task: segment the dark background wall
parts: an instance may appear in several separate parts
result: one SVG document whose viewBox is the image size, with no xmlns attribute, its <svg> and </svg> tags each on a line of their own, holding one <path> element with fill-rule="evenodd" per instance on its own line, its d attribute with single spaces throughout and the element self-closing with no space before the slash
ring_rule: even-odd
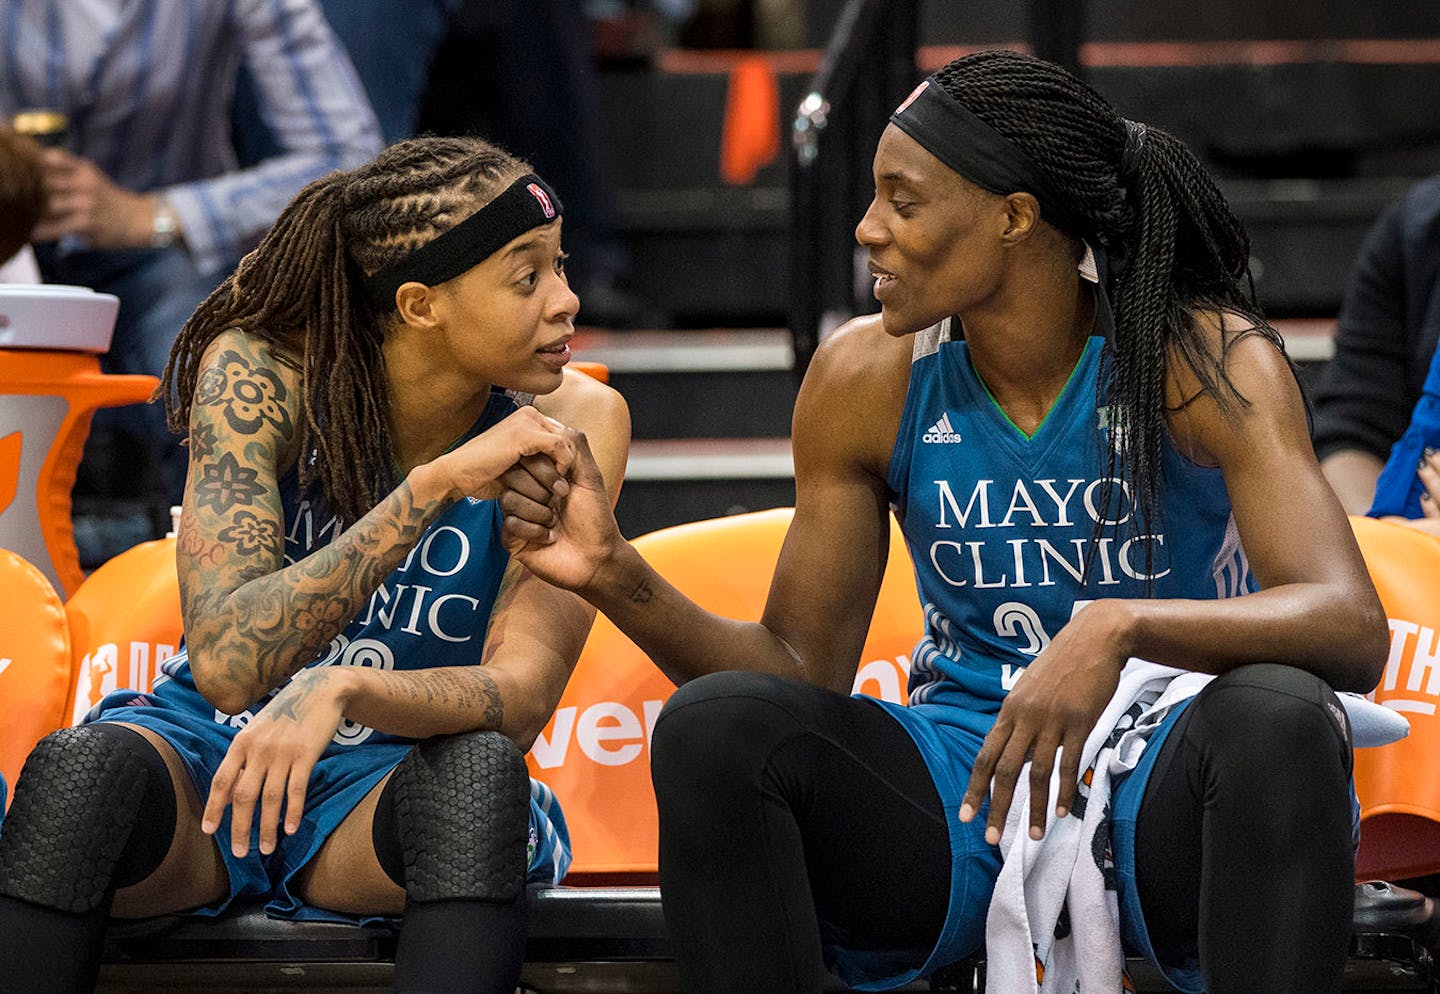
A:
<svg viewBox="0 0 1440 994">
<path fill-rule="evenodd" d="M 1089 0 L 1085 7 L 1085 72 L 1092 83 L 1126 115 L 1169 130 L 1190 144 L 1217 176 L 1253 235 L 1261 299 L 1277 316 L 1324 316 L 1337 309 L 1348 264 L 1373 216 L 1415 179 L 1440 169 L 1440 3 L 1433 0 L 1313 0 L 1301 4 L 1276 0 Z M 660 299 L 678 324 L 782 324 L 785 312 L 788 165 L 783 159 L 765 168 L 751 186 L 726 187 L 717 176 L 727 81 L 724 59 L 669 58 L 655 69 L 633 66 L 602 68 L 601 95 L 616 154 L 620 214 L 644 292 Z M 970 46 L 1029 43 L 1033 3 L 998 0 L 927 0 L 920 5 L 920 66 L 928 70 Z M 781 129 L 787 129 L 813 69 L 798 52 L 775 61 L 780 73 Z M 844 6 L 844 0 L 807 0 L 807 42 L 819 49 Z"/>
</svg>

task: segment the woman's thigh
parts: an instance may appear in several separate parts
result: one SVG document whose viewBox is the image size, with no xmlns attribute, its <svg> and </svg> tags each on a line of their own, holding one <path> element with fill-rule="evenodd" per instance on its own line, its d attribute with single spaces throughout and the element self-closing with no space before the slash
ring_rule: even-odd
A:
<svg viewBox="0 0 1440 994">
<path fill-rule="evenodd" d="M 175 749 L 158 734 L 150 729 L 125 722 L 118 723 L 143 737 L 160 755 L 170 773 L 177 805 L 174 835 L 170 848 L 156 870 L 142 881 L 116 891 L 112 914 L 120 918 L 139 918 L 171 913 L 214 903 L 225 897 L 229 889 L 229 877 L 216 840 L 199 829 L 203 808 L 197 791 Z"/>
<path fill-rule="evenodd" d="M 397 915 L 403 911 L 406 891 L 386 874 L 375 851 L 374 826 L 377 804 L 393 772 L 380 780 L 341 821 L 296 879 L 298 896 L 309 905 L 349 914 Z"/>
<path fill-rule="evenodd" d="M 727 673 L 692 682 L 676 694 L 656 730 L 654 764 L 657 790 L 662 791 L 662 841 L 673 846 L 682 873 L 707 878 L 688 882 L 720 901 L 735 890 L 733 873 L 747 869 L 696 856 L 715 851 L 713 832 L 727 835 L 726 850 L 741 842 L 754 871 L 779 882 L 790 878 L 790 869 L 800 869 L 824 938 L 854 948 L 904 948 L 927 952 L 939 935 L 948 910 L 951 875 L 951 846 L 944 806 L 919 750 L 903 726 L 876 704 L 795 681 L 755 674 Z M 756 811 L 753 828 L 741 814 Z"/>
</svg>

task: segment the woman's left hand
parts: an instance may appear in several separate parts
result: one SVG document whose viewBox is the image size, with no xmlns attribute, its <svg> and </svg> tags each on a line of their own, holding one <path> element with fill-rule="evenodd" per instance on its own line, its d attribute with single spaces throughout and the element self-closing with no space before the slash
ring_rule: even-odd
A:
<svg viewBox="0 0 1440 994">
<path fill-rule="evenodd" d="M 217 829 L 226 806 L 232 807 L 231 848 L 236 857 L 246 856 L 257 803 L 259 807 L 259 844 L 263 855 L 275 851 L 282 806 L 285 812 L 285 834 L 292 834 L 298 829 L 311 771 L 340 726 L 344 713 L 336 666 L 306 668 L 297 673 L 235 737 L 213 779 L 202 819 L 202 830 L 212 835 Z"/>
<path fill-rule="evenodd" d="M 1056 802 L 1056 815 L 1062 817 L 1071 810 L 1080 774 L 1079 763 L 1086 740 L 1118 686 L 1120 672 L 1129 655 L 1123 648 L 1128 618 L 1123 601 L 1096 601 L 1078 612 L 1035 659 L 1009 693 L 979 753 L 959 814 L 961 822 L 971 821 L 991 793 L 985 840 L 995 846 L 1000 842 L 1018 779 L 1026 762 L 1030 762 L 1030 836 L 1035 839 L 1043 838 L 1052 772 L 1060 749 L 1060 792 Z"/>
</svg>

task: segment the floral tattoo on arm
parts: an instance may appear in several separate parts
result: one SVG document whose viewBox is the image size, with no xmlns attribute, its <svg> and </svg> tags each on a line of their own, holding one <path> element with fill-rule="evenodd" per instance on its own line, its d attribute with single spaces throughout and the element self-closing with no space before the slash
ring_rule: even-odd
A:
<svg viewBox="0 0 1440 994">
<path fill-rule="evenodd" d="M 255 699 L 313 661 L 359 610 L 385 577 L 397 566 L 442 508 L 440 503 L 417 505 L 406 482 L 394 493 L 334 541 L 289 567 L 250 580 L 230 595 L 233 605 L 226 622 L 188 633 L 193 655 L 207 653 Z M 245 557 L 281 545 L 281 538 L 273 523 L 242 511 L 216 537 L 223 542 L 234 542 L 233 551 Z M 197 605 L 206 595 L 198 593 L 193 599 Z"/>
<path fill-rule="evenodd" d="M 206 458 L 215 454 L 217 439 L 213 425 L 207 423 L 198 425 L 192 429 L 189 438 L 190 451 L 193 458 Z"/>
<path fill-rule="evenodd" d="M 227 451 L 216 463 L 206 464 L 201 467 L 203 477 L 194 488 L 196 505 L 200 507 L 211 507 L 218 513 L 225 513 L 237 505 L 250 505 L 266 492 L 266 487 L 258 482 L 258 469 L 240 466 L 234 454 Z"/>
<path fill-rule="evenodd" d="M 182 601 L 192 661 L 201 661 L 226 690 L 254 702 L 315 660 L 413 547 L 447 502 L 418 503 L 404 481 L 392 494 L 329 543 L 287 565 L 283 515 L 277 477 L 297 431 L 299 392 L 263 343 L 240 339 L 222 346 L 196 384 L 191 414 L 189 507 L 200 512 L 180 525 Z"/>
<path fill-rule="evenodd" d="M 240 511 L 235 517 L 232 524 L 219 532 L 217 537 L 220 541 L 233 543 L 237 552 L 244 556 L 250 556 L 276 547 L 280 541 L 280 531 L 278 525 L 272 520 L 261 519 L 249 511 Z"/>
<path fill-rule="evenodd" d="M 288 394 L 285 384 L 273 370 L 254 365 L 237 351 L 230 349 L 220 355 L 217 366 L 208 367 L 198 380 L 195 392 L 195 401 L 203 405 L 220 407 L 231 428 L 243 434 L 256 434 L 266 422 L 287 438 L 292 432 L 290 416 L 285 404 Z"/>
</svg>

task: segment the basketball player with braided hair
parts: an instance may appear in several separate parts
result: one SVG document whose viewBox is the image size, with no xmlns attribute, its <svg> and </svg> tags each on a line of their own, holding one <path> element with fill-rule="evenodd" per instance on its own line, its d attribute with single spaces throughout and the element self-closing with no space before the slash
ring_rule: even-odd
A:
<svg viewBox="0 0 1440 994">
<path fill-rule="evenodd" d="M 1180 990 L 1219 994 L 1338 991 L 1350 932 L 1353 862 L 1350 722 L 1334 691 L 1368 691 L 1388 651 L 1384 616 L 1345 518 L 1315 464 L 1295 371 L 1250 293 L 1246 236 L 1211 180 L 1177 139 L 1120 117 L 1097 93 L 1058 67 L 1016 53 L 990 52 L 960 58 L 926 80 L 893 115 L 874 156 L 875 197 L 857 226 L 882 312 L 853 320 L 823 343 L 807 373 L 793 421 L 797 503 L 761 622 L 741 623 L 705 613 L 670 586 L 619 535 L 581 438 L 564 500 L 551 500 L 540 472 L 507 498 L 506 535 L 527 567 L 599 606 L 680 684 L 654 728 L 652 768 L 659 805 L 662 892 L 687 991 L 819 991 L 823 965 L 867 990 L 898 986 L 986 947 L 990 983 L 1002 990 L 1120 990 L 1122 944 L 1151 958 Z M 892 507 L 910 550 L 926 620 L 911 660 L 909 707 L 849 696 L 885 564 Z M 1058 892 L 1032 891 L 1030 873 L 1079 837 Z M 1024 880 L 1020 919 L 997 880 Z M 1035 928 L 1036 899 L 1058 915 Z"/>
<path fill-rule="evenodd" d="M 265 900 L 271 916 L 322 921 L 402 915 L 395 984 L 399 992 L 514 992 L 524 952 L 526 881 L 557 881 L 569 863 L 566 827 L 553 795 L 529 778 L 522 757 L 557 703 L 595 615 L 587 603 L 532 576 L 501 545 L 500 479 L 522 459 L 540 454 L 563 469 L 573 461 L 572 424 L 594 439 L 606 491 L 617 492 L 629 442 L 628 412 L 615 392 L 567 366 L 578 301 L 565 280 L 560 198 L 527 165 L 477 138 L 422 138 L 395 145 L 361 168 L 331 174 L 301 190 L 260 245 L 194 314 L 176 343 L 160 389 L 173 427 L 189 432 L 189 476 L 176 547 L 186 642 L 149 693 L 119 692 L 105 697 L 82 725 L 49 735 L 29 756 L 0 836 L 0 949 L 5 991 L 74 992 L 93 988 L 107 919 L 188 911 L 215 915 L 236 899 Z"/>
</svg>

